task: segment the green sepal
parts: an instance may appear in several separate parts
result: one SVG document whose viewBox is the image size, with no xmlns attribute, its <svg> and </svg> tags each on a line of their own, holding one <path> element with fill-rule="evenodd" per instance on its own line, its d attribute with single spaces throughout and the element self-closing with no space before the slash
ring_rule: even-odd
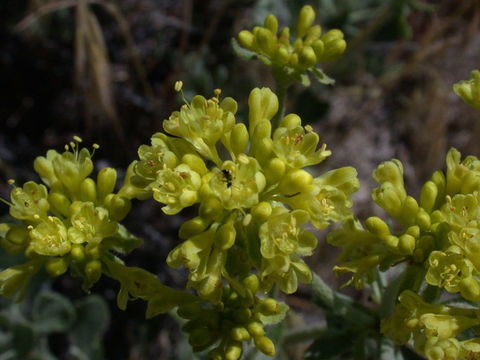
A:
<svg viewBox="0 0 480 360">
<path fill-rule="evenodd" d="M 309 71 L 313 74 L 315 80 L 316 80 L 320 83 L 326 85 L 331 85 L 335 84 L 335 80 L 324 73 L 321 69 L 317 68 L 313 68 Z"/>
</svg>

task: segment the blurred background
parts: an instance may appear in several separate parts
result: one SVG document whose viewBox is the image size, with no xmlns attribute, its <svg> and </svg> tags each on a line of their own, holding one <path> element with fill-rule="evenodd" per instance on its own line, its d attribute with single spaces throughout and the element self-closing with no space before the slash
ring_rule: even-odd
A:
<svg viewBox="0 0 480 360">
<path fill-rule="evenodd" d="M 310 88 L 295 85 L 287 97 L 287 111 L 299 114 L 305 124 L 312 124 L 334 154 L 312 172 L 317 172 L 348 165 L 358 168 L 362 188 L 356 195 L 355 213 L 361 218 L 368 214 L 382 214 L 371 204 L 370 191 L 375 185 L 369 176 L 380 161 L 399 158 L 404 163 L 408 190 L 413 196 L 434 170 L 443 167 L 446 151 L 453 146 L 465 154 L 480 155 L 480 113 L 464 104 L 451 91 L 452 84 L 469 76 L 470 71 L 480 67 L 480 2 L 468 0 L 318 0 L 314 1 L 272 0 L 1 0 L 0 7 L 0 196 L 8 198 L 7 179 L 14 178 L 19 183 L 37 178 L 32 169 L 33 159 L 52 147 L 59 150 L 75 135 L 81 136 L 86 144 L 97 143 L 101 146 L 95 157 L 97 167 L 110 166 L 124 170 L 135 157 L 138 146 L 149 142 L 150 136 L 161 129 L 162 121 L 182 104 L 173 88 L 175 81 L 182 80 L 187 99 L 198 93 L 209 97 L 216 87 L 239 102 L 239 119 L 246 119 L 248 94 L 253 87 L 273 86 L 272 78 L 261 63 L 244 61 L 234 56 L 229 40 L 240 31 L 261 23 L 268 13 L 276 14 L 282 26 L 292 24 L 300 7 L 307 3 L 313 6 L 324 29 L 339 28 L 345 33 L 349 46 L 344 58 L 325 65 L 324 70 L 337 81 L 333 87 L 314 83 Z M 46 285 L 40 281 L 25 305 L 13 307 L 4 301 L 0 316 L 0 346 L 27 346 L 27 353 L 1 359 L 82 359 L 74 349 L 85 347 L 89 335 L 94 343 L 88 359 L 192 359 L 175 319 L 164 315 L 145 322 L 143 302 L 133 302 L 125 313 L 114 307 L 117 284 L 104 278 L 92 291 L 105 298 L 84 297 L 78 280 L 66 276 Z M 168 285 L 182 286 L 186 274 L 165 267 L 164 258 L 177 242 L 176 232 L 180 223 L 193 215 L 192 211 L 167 219 L 156 202 L 135 203 L 124 225 L 144 240 L 144 245 L 125 260 L 130 265 L 143 267 L 155 273 Z M 309 287 L 303 287 L 297 294 L 286 299 L 293 310 L 287 322 L 291 329 L 306 323 L 322 324 L 322 312 L 312 303 Z M 49 296 L 55 298 L 73 318 L 65 323 L 42 330 L 29 328 L 43 316 L 31 304 L 51 303 Z M 308 262 L 336 288 L 342 283 L 330 272 L 336 256 L 335 250 L 321 242 L 318 251 Z M 302 359 L 308 343 L 298 346 L 285 346 L 284 359 Z M 76 321 L 83 316 L 98 330 L 93 334 Z M 356 299 L 368 304 L 369 298 L 359 292 L 350 292 Z M 15 261 L 2 254 L 0 264 L 2 268 Z M 47 293 L 38 298 L 47 287 L 64 294 Z M 6 205 L 1 205 L 0 215 L 8 212 Z"/>
</svg>

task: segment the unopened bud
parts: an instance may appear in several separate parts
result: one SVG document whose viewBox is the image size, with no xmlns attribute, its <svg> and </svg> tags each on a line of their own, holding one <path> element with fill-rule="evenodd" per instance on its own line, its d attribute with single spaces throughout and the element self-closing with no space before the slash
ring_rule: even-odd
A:
<svg viewBox="0 0 480 360">
<path fill-rule="evenodd" d="M 271 14 L 270 14 L 265 18 L 264 25 L 267 29 L 271 31 L 271 33 L 275 35 L 277 33 L 278 29 L 278 21 L 275 15 Z"/>
<path fill-rule="evenodd" d="M 438 193 L 438 189 L 436 185 L 433 181 L 427 181 L 423 186 L 421 190 L 420 197 L 420 203 L 421 207 L 427 211 L 429 213 L 433 211 L 437 199 Z"/>
<path fill-rule="evenodd" d="M 192 154 L 187 154 L 182 157 L 182 163 L 186 164 L 189 168 L 197 173 L 202 176 L 206 174 L 208 172 L 208 168 L 206 167 L 205 163 L 202 158 L 201 159 L 198 155 Z"/>
<path fill-rule="evenodd" d="M 230 139 L 230 143 L 231 149 L 235 155 L 241 154 L 242 153 L 246 153 L 249 140 L 249 136 L 248 131 L 246 127 L 243 123 L 237 123 L 233 128 L 231 132 Z"/>
<path fill-rule="evenodd" d="M 7 241 L 8 241 L 13 244 L 17 245 L 21 245 L 25 244 L 28 239 L 29 233 L 28 229 L 24 227 L 20 226 L 17 226 L 13 225 L 8 231 L 5 236 Z"/>
<path fill-rule="evenodd" d="M 313 181 L 313 177 L 306 171 L 301 169 L 295 169 L 286 174 L 286 175 L 281 181 L 279 187 L 280 192 L 286 195 L 292 195 L 304 191 L 307 187 L 311 185 Z"/>
<path fill-rule="evenodd" d="M 106 196 L 114 191 L 115 186 L 117 179 L 117 173 L 115 169 L 107 167 L 100 170 L 97 176 L 97 189 L 98 197 L 101 202 Z"/>
<path fill-rule="evenodd" d="M 93 179 L 89 178 L 85 178 L 82 182 L 80 186 L 80 196 L 81 200 L 85 201 L 96 202 L 97 196 L 97 192 L 96 185 Z"/>
<path fill-rule="evenodd" d="M 268 337 L 264 336 L 259 336 L 261 337 L 255 337 L 254 340 L 255 345 L 260 351 L 268 356 L 274 356 L 275 354 L 275 347 L 273 343 Z"/>
<path fill-rule="evenodd" d="M 365 223 L 368 230 L 372 233 L 379 236 L 385 236 L 390 235 L 390 231 L 388 225 L 381 219 L 377 217 L 370 217 L 366 219 Z"/>
<path fill-rule="evenodd" d="M 61 257 L 54 257 L 56 258 L 51 258 L 46 262 L 45 267 L 46 271 L 52 276 L 55 277 L 59 276 L 63 274 L 67 271 L 69 264 L 67 260 L 65 258 Z"/>
<path fill-rule="evenodd" d="M 100 261 L 96 260 L 91 260 L 93 261 L 88 262 L 85 267 L 85 274 L 89 283 L 93 284 L 93 283 L 97 282 L 100 278 L 102 273 L 102 265 Z"/>
<path fill-rule="evenodd" d="M 233 246 L 235 242 L 236 236 L 236 232 L 235 227 L 234 227 L 232 222 L 228 222 L 228 223 L 222 225 L 217 231 L 215 235 L 216 239 L 215 239 L 218 244 L 222 250 L 227 250 Z"/>
<path fill-rule="evenodd" d="M 238 38 L 241 45 L 246 48 L 252 50 L 254 50 L 255 37 L 254 36 L 250 31 L 244 30 L 238 34 Z"/>
<path fill-rule="evenodd" d="M 315 19 L 316 15 L 314 10 L 310 5 L 306 5 L 301 8 L 297 21 L 296 28 L 296 36 L 298 37 L 302 37 L 306 34 L 308 30 L 312 25 Z"/>
<path fill-rule="evenodd" d="M 180 226 L 179 233 L 179 237 L 184 240 L 185 240 L 195 235 L 202 233 L 207 227 L 210 223 L 210 222 L 201 217 L 195 217 L 185 222 Z"/>
<path fill-rule="evenodd" d="M 400 235 L 399 240 L 398 249 L 402 255 L 412 255 L 415 249 L 416 241 L 416 240 L 413 236 L 406 234 L 405 234 L 401 236 Z"/>
</svg>

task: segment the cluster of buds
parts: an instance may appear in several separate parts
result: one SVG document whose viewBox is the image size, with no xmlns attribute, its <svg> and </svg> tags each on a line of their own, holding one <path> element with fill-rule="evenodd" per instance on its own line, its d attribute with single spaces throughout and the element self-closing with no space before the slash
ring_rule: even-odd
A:
<svg viewBox="0 0 480 360">
<path fill-rule="evenodd" d="M 238 39 L 241 46 L 255 53 L 262 62 L 273 68 L 274 73 L 280 73 L 283 78 L 295 80 L 308 71 L 319 74 L 318 63 L 335 60 L 345 52 L 346 44 L 342 31 L 334 29 L 322 34 L 321 25 L 314 25 L 316 15 L 314 9 L 306 4 L 300 11 L 295 28 L 295 40 L 291 40 L 290 27 L 285 27 L 280 30 L 277 18 L 272 13 L 264 19 L 264 26 L 253 27 L 252 31 L 244 30 L 238 34 Z"/>
<path fill-rule="evenodd" d="M 399 263 L 417 264 L 414 271 L 406 275 L 416 279 L 410 279 L 411 290 L 418 291 L 423 284 L 454 294 L 459 293 L 462 298 L 471 302 L 480 302 L 480 246 L 480 160 L 473 156 L 469 156 L 462 160 L 458 150 L 451 149 L 446 156 L 446 171 L 436 171 L 422 187 L 418 201 L 407 194 L 404 187 L 402 165 L 397 159 L 383 163 L 374 171 L 373 177 L 381 185 L 372 191 L 372 197 L 395 221 L 400 231 L 393 231 L 386 222 L 377 217 L 367 218 L 364 226 L 357 220 L 350 220 L 340 229 L 333 231 L 328 238 L 331 243 L 343 248 L 340 258 L 343 263 L 334 268 L 339 273 L 353 273 L 349 282 L 359 287 L 373 278 L 372 273 L 377 266 L 383 271 Z M 461 332 L 479 324 L 478 310 L 455 308 L 427 304 L 418 296 L 408 291 L 400 295 L 400 301 L 394 314 L 383 322 L 383 332 L 392 337 L 399 343 L 404 344 L 413 339 L 417 350 L 431 360 L 474 358 L 480 357 L 480 337 L 461 342 L 457 337 Z"/>
<path fill-rule="evenodd" d="M 226 284 L 243 298 L 253 290 L 242 280 L 251 276 L 256 279 L 255 292 L 265 294 L 275 285 L 286 294 L 295 292 L 299 282 L 309 283 L 312 278 L 311 271 L 301 257 L 311 255 L 318 242 L 313 233 L 303 227 L 309 223 L 320 229 L 325 228 L 330 222 L 343 220 L 350 216 L 351 194 L 359 188 L 356 171 L 350 167 L 333 170 L 315 178 L 303 168 L 320 163 L 332 153 L 323 145 L 318 147 L 319 137 L 310 126 L 302 126 L 300 116 L 293 114 L 286 115 L 281 121 L 279 127 L 272 132 L 271 120 L 278 111 L 278 98 L 269 88 L 257 89 L 250 92 L 248 125 L 236 121 L 237 102 L 231 98 L 220 99 L 221 90 L 216 90 L 213 98 L 195 97 L 164 121 L 164 131 L 170 135 L 158 133 L 153 136 L 150 144 L 139 147 L 139 160 L 133 164 L 135 174 L 131 180 L 133 184 L 149 192 L 155 200 L 163 204 L 162 209 L 166 214 L 176 214 L 185 208 L 198 204 L 198 215 L 184 223 L 179 230 L 179 237 L 184 241 L 174 248 L 167 257 L 167 263 L 173 267 L 183 266 L 189 270 L 187 287 L 195 289 L 201 299 L 215 308 L 227 308 L 224 300 L 234 293 L 225 293 Z M 225 350 L 231 345 L 236 348 L 239 339 L 223 340 L 219 352 L 237 354 L 237 350 Z M 268 354 L 267 340 L 259 340 L 253 335 L 254 344 Z M 176 89 L 181 91 L 181 83 L 176 83 Z"/>
<path fill-rule="evenodd" d="M 178 315 L 187 320 L 182 328 L 188 335 L 190 344 L 195 351 L 201 351 L 209 348 L 209 358 L 216 360 L 237 360 L 242 356 L 244 343 L 252 342 L 260 351 L 269 356 L 275 356 L 275 349 L 273 343 L 265 334 L 264 325 L 275 323 L 282 319 L 288 307 L 272 298 L 259 298 L 254 294 L 258 289 L 258 279 L 255 275 L 251 275 L 242 281 L 248 290 L 243 292 L 243 296 L 227 284 L 223 292 L 222 301 L 216 304 L 202 302 L 191 302 L 178 308 Z"/>
<path fill-rule="evenodd" d="M 120 253 L 127 253 L 139 245 L 140 241 L 118 223 L 130 212 L 132 196 L 142 196 L 143 191 L 133 187 L 128 180 L 133 173 L 133 169 L 129 169 L 127 179 L 119 191 L 115 192 L 117 174 L 114 168 L 104 168 L 97 173 L 96 181 L 88 176 L 93 172 L 92 152 L 85 148 L 80 148 L 81 139 L 75 136 L 73 141 L 65 147 L 65 152 L 61 153 L 51 149 L 45 157 L 38 157 L 33 164 L 44 184 L 40 184 L 30 181 L 19 187 L 15 186 L 14 181 L 9 181 L 13 187 L 8 203 L 10 214 L 16 221 L 0 224 L 0 244 L 11 253 L 24 255 L 27 260 L 24 264 L 14 266 L 5 270 L 0 273 L 0 294 L 7 297 L 13 297 L 18 294 L 22 298 L 31 277 L 43 267 L 51 276 L 58 276 L 70 269 L 73 274 L 83 278 L 83 288 L 88 289 L 99 279 L 103 270 L 103 258 L 110 249 Z"/>
<path fill-rule="evenodd" d="M 458 96 L 468 104 L 475 108 L 480 109 L 480 70 L 475 70 L 471 72 L 471 78 L 468 80 L 461 81 L 453 85 L 453 89 Z"/>
</svg>

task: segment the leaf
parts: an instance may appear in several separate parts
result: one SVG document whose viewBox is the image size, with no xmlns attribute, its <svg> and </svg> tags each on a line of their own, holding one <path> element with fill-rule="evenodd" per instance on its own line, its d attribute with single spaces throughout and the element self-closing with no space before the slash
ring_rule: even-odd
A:
<svg viewBox="0 0 480 360">
<path fill-rule="evenodd" d="M 335 332 L 333 331 L 325 333 L 320 337 L 316 339 L 306 352 L 304 359 L 307 360 L 322 360 L 339 358 L 337 359 L 352 358 L 346 354 L 351 354 L 353 343 L 352 338 L 352 334 L 349 332 Z"/>
<path fill-rule="evenodd" d="M 75 320 L 75 311 L 73 306 L 67 298 L 57 293 L 50 291 L 46 291 L 39 294 L 35 299 L 33 305 L 32 314 L 35 330 L 43 334 L 47 334 L 53 332 L 61 332 L 66 330 L 71 327 Z"/>
<path fill-rule="evenodd" d="M 311 71 L 311 72 L 316 80 L 322 84 L 327 85 L 333 85 L 335 82 L 335 80 L 331 78 L 322 71 L 321 69 L 317 68 L 313 68 Z"/>
<path fill-rule="evenodd" d="M 354 303 L 352 299 L 331 289 L 317 274 L 313 274 L 313 279 L 311 285 L 315 296 L 314 301 L 318 306 L 326 310 L 328 315 L 342 317 L 344 321 L 354 325 L 362 324 L 364 326 L 371 326 L 376 324 L 377 320 L 374 315 L 370 310 L 359 304 Z"/>
<path fill-rule="evenodd" d="M 100 296 L 94 295 L 82 299 L 75 303 L 75 306 L 77 310 L 77 320 L 70 332 L 72 341 L 81 351 L 77 357 L 78 359 L 82 359 L 81 354 L 82 353 L 86 354 L 88 359 L 93 359 L 92 354 L 100 349 L 103 335 L 108 328 L 110 321 L 110 313 L 107 304 Z"/>
<path fill-rule="evenodd" d="M 246 60 L 255 60 L 259 58 L 258 54 L 242 47 L 235 38 L 231 38 L 231 44 L 234 51 L 237 56 Z"/>
<path fill-rule="evenodd" d="M 308 75 L 304 73 L 300 75 L 299 80 L 302 85 L 306 87 L 308 87 L 312 84 L 311 83 L 310 79 Z"/>
<path fill-rule="evenodd" d="M 34 332 L 32 326 L 24 324 L 19 323 L 14 325 L 12 329 L 13 335 L 13 347 L 15 348 L 17 357 L 20 359 L 24 358 L 31 350 L 33 346 L 34 342 Z"/>
</svg>

